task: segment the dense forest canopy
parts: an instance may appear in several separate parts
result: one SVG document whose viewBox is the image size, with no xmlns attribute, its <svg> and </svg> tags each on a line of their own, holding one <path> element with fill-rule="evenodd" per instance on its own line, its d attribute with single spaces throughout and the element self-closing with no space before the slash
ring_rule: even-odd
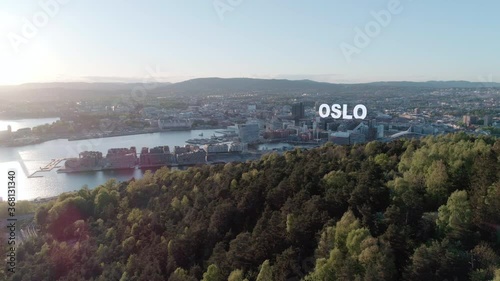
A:
<svg viewBox="0 0 500 281">
<path fill-rule="evenodd" d="M 121 280 L 210 280 L 214 281 L 346 280 L 500 280 L 500 140 L 488 137 L 473 137 L 462 133 L 416 140 L 401 140 L 388 143 L 372 142 L 365 145 L 339 146 L 328 144 L 320 148 L 307 150 L 297 149 L 283 154 L 268 154 L 258 161 L 194 167 L 184 171 L 173 171 L 163 168 L 140 179 L 121 183 L 112 180 L 92 190 L 84 188 L 77 192 L 63 194 L 56 200 L 38 209 L 35 219 L 40 228 L 40 235 L 23 244 L 17 252 L 19 262 L 15 274 L 6 274 L 9 280 Z"/>
</svg>

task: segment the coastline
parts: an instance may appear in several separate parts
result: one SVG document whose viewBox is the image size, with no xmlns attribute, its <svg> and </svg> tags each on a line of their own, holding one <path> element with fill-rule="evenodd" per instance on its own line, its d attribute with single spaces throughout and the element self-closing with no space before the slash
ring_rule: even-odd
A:
<svg viewBox="0 0 500 281">
<path fill-rule="evenodd" d="M 136 131 L 117 132 L 113 133 L 90 135 L 82 135 L 73 137 L 66 134 L 57 135 L 45 136 L 40 137 L 36 136 L 32 139 L 24 138 L 26 139 L 17 139 L 8 141 L 0 142 L 0 147 L 21 147 L 30 145 L 39 144 L 50 141 L 60 139 L 66 139 L 69 141 L 74 141 L 91 139 L 102 138 L 106 138 L 122 136 L 126 136 L 159 133 L 163 132 L 184 131 L 207 130 L 220 130 L 225 128 L 218 126 L 213 127 L 191 128 L 155 129 L 150 130 Z"/>
<path fill-rule="evenodd" d="M 57 173 L 68 173 L 66 174 L 83 173 L 116 170 L 138 170 L 145 171 L 150 170 L 154 171 L 163 167 L 182 169 L 184 168 L 191 167 L 209 165 L 216 165 L 237 162 L 235 163 L 257 160 L 261 158 L 264 155 L 276 151 L 249 151 L 245 153 L 212 154 L 209 156 L 217 158 L 202 163 L 182 164 L 167 165 L 163 164 L 153 165 L 136 165 L 133 167 L 118 167 L 114 168 L 92 169 L 86 169 L 59 171 L 63 169 L 57 170 Z M 55 200 L 62 194 L 70 192 L 78 192 L 79 188 L 74 190 L 69 190 L 61 192 L 55 195 L 44 197 L 39 197 L 27 199 L 23 199 L 22 201 L 27 201 L 40 204 Z M 133 176 L 125 180 L 121 180 L 120 182 L 132 180 Z M 89 189 L 93 189 L 99 185 L 89 187 Z"/>
</svg>

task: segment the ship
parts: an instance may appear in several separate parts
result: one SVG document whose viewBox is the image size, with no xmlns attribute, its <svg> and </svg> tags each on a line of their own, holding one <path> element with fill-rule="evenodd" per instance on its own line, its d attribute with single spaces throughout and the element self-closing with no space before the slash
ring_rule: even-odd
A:
<svg viewBox="0 0 500 281">
<path fill-rule="evenodd" d="M 203 138 L 199 139 L 190 139 L 186 141 L 186 143 L 191 144 L 203 145 L 210 144 L 216 144 L 220 142 L 220 141 L 214 139 L 210 139 Z"/>
</svg>

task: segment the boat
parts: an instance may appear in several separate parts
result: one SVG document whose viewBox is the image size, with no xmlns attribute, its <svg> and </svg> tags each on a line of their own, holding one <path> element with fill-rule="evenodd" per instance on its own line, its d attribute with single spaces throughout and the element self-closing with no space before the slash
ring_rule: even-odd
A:
<svg viewBox="0 0 500 281">
<path fill-rule="evenodd" d="M 190 139 L 186 141 L 186 143 L 191 144 L 201 145 L 210 144 L 214 144 L 219 143 L 219 141 L 212 139 L 207 139 L 204 138 L 200 139 Z"/>
<path fill-rule="evenodd" d="M 203 132 L 199 134 L 199 136 L 203 136 Z"/>
</svg>

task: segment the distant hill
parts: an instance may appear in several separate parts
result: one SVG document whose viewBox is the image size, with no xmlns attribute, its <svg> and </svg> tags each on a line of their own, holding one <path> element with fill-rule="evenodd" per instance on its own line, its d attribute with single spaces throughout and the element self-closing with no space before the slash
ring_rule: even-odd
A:
<svg viewBox="0 0 500 281">
<path fill-rule="evenodd" d="M 148 89 L 148 93 L 157 95 L 180 94 L 223 94 L 243 92 L 268 93 L 307 92 L 368 92 L 376 90 L 408 88 L 420 89 L 467 88 L 474 88 L 491 87 L 500 88 L 500 83 L 488 82 L 450 81 L 430 81 L 424 82 L 394 81 L 348 84 L 330 83 L 307 80 L 265 79 L 243 78 L 198 78 L 176 83 L 157 83 L 153 89 Z M 0 86 L 0 96 L 15 95 L 19 98 L 56 98 L 62 95 L 70 95 L 75 97 L 88 96 L 121 95 L 126 92 L 130 92 L 136 87 L 144 85 L 140 83 L 94 83 L 72 82 L 58 82 L 54 83 L 32 83 L 13 86 Z"/>
<path fill-rule="evenodd" d="M 125 93 L 130 93 L 137 87 L 142 87 L 145 85 L 141 83 L 96 83 L 74 82 L 56 82 L 52 83 L 30 83 L 12 86 L 0 86 L 0 97 L 15 96 L 17 100 L 28 99 L 32 99 L 35 101 L 41 99 L 46 100 L 58 99 L 64 96 L 65 99 L 75 98 L 80 99 L 80 97 L 96 97 L 121 95 Z M 171 83 L 162 82 L 155 85 L 155 87 L 163 87 Z"/>
<path fill-rule="evenodd" d="M 433 81 L 421 82 L 399 81 L 393 82 L 380 82 L 366 83 L 366 85 L 381 86 L 409 87 L 435 88 L 471 88 L 492 87 L 500 87 L 500 83 L 490 82 L 481 82 L 459 81 Z"/>
<path fill-rule="evenodd" d="M 241 78 L 198 78 L 172 84 L 158 88 L 158 92 L 179 94 L 186 93 L 220 93 L 243 92 L 275 92 L 275 93 L 292 91 L 317 92 L 344 91 L 365 91 L 374 88 L 419 88 L 423 89 L 428 88 L 465 88 L 500 87 L 500 83 L 485 82 L 485 83 L 478 82 L 458 81 L 436 81 L 420 82 L 398 81 L 346 84 L 319 82 L 308 80 L 265 79 Z"/>
<path fill-rule="evenodd" d="M 17 88 L 24 89 L 37 89 L 58 88 L 62 89 L 83 90 L 106 90 L 110 91 L 121 90 L 132 90 L 134 87 L 143 85 L 140 83 L 130 83 L 108 82 L 87 83 L 85 82 L 54 82 L 52 83 L 30 83 L 24 84 L 17 86 Z M 157 83 L 157 87 L 172 84 L 167 82 Z"/>
<path fill-rule="evenodd" d="M 198 78 L 172 84 L 161 88 L 160 91 L 166 91 L 176 93 L 191 93 L 210 92 L 214 93 L 239 92 L 253 92 L 272 91 L 274 92 L 296 90 L 294 91 L 320 90 L 330 90 L 345 87 L 340 84 L 336 84 L 312 81 L 313 80 L 297 80 L 275 79 L 232 78 Z"/>
</svg>

